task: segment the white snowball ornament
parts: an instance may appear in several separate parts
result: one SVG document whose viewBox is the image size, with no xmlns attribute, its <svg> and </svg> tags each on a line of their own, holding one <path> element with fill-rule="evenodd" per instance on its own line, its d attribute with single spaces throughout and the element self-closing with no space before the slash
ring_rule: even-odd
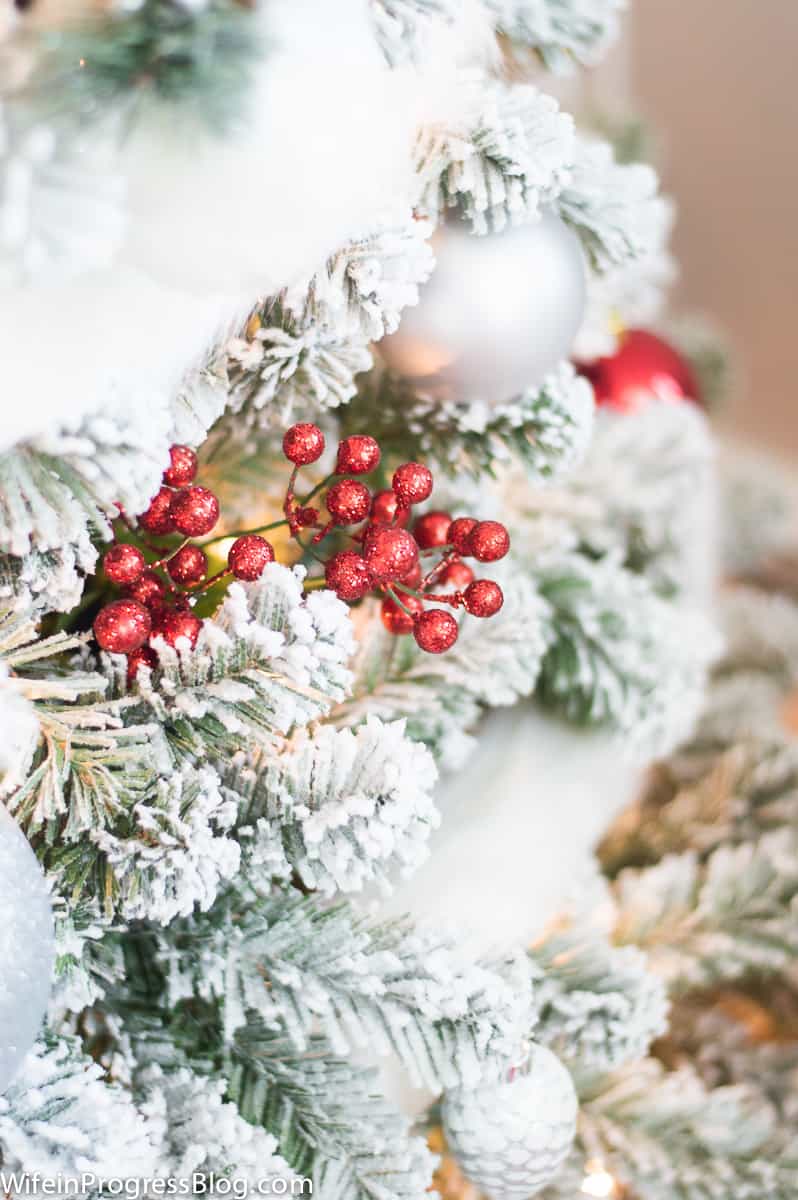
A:
<svg viewBox="0 0 798 1200">
<path fill-rule="evenodd" d="M 586 267 L 578 238 L 557 216 L 547 213 L 535 222 L 487 236 L 473 235 L 463 223 L 445 225 L 432 240 L 437 266 L 416 307 L 406 310 L 398 331 L 379 342 L 380 353 L 387 366 L 427 387 L 440 391 L 456 401 L 500 404 L 542 383 L 547 374 L 570 353 L 584 315 L 586 303 Z"/>
<path fill-rule="evenodd" d="M 457 1159 L 468 1179 L 493 1200 L 525 1200 L 541 1191 L 554 1179 L 568 1154 L 575 1136 L 578 1102 L 570 1074 L 555 1055 L 545 1047 L 534 1045 L 524 1066 L 508 1080 L 489 1087 L 447 1091 L 442 1108 L 443 1127 L 449 1149 Z"/>
<path fill-rule="evenodd" d="M 49 894 L 40 866 L 28 842 L 4 806 L 0 805 L 0 958 L 0 1093 L 4 1092 L 27 1052 L 35 1041 L 48 1002 L 54 959 L 53 921 Z"/>
</svg>

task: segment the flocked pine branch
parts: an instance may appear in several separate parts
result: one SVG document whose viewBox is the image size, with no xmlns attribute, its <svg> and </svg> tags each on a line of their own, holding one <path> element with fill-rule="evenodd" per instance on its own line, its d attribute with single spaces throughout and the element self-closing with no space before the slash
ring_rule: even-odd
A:
<svg viewBox="0 0 798 1200">
<path fill-rule="evenodd" d="M 579 1072 L 603 1072 L 644 1057 L 652 1040 L 666 1031 L 668 1007 L 663 982 L 649 969 L 645 956 L 635 947 L 615 948 L 601 938 L 595 930 L 575 927 L 554 934 L 529 951 L 533 974 L 538 1021 L 534 1031 L 535 1038 L 550 1046 Z"/>
<path fill-rule="evenodd" d="M 764 835 L 759 841 L 715 850 L 703 864 L 694 851 L 668 856 L 652 868 L 622 871 L 616 884 L 620 911 L 615 938 L 641 947 L 650 954 L 653 968 L 675 989 L 700 987 L 753 975 L 768 975 L 786 970 L 793 961 L 798 947 L 798 860 L 795 831 L 788 828 Z"/>
<path fill-rule="evenodd" d="M 267 1027 L 281 1030 L 299 1052 L 307 1051 L 314 1031 L 324 1032 L 335 1054 L 368 1047 L 375 1055 L 396 1054 L 406 1066 L 415 1085 L 439 1092 L 444 1086 L 473 1085 L 511 1061 L 529 1027 L 531 1000 L 528 970 L 515 958 L 496 964 L 468 963 L 445 936 L 431 930 L 415 930 L 408 920 L 374 923 L 340 902 L 332 905 L 287 892 L 268 895 L 239 886 L 208 913 L 151 933 L 132 934 L 141 940 L 140 951 L 159 963 L 171 1005 L 192 994 L 215 998 L 221 1007 L 225 1039 L 228 1045 L 251 1011 L 258 1013 Z"/>
<path fill-rule="evenodd" d="M 561 71 L 572 69 L 575 63 L 592 64 L 618 34 L 620 16 L 626 8 L 626 0 L 486 0 L 487 6 L 494 15 L 497 29 L 520 48 L 535 52 L 550 69 Z"/>
<path fill-rule="evenodd" d="M 545 564 L 536 579 L 541 594 L 550 606 L 547 645 L 537 692 L 542 702 L 577 723 L 618 729 L 633 738 L 636 746 L 658 753 L 667 752 L 688 733 L 699 711 L 707 670 L 719 647 L 712 629 L 701 616 L 660 599 L 646 580 L 622 567 L 612 556 L 595 562 L 575 553 Z"/>
<path fill-rule="evenodd" d="M 437 774 L 429 750 L 407 736 L 403 721 L 385 723 L 372 713 L 355 730 L 319 727 L 312 738 L 298 739 L 290 752 L 280 756 L 241 757 L 224 775 L 226 787 L 240 800 L 240 833 L 251 869 L 260 875 L 266 868 L 279 877 L 295 871 L 305 887 L 330 895 L 337 891 L 358 891 L 369 881 L 387 886 L 391 872 L 409 873 L 427 856 L 429 836 L 440 820 L 431 792 Z"/>
<path fill-rule="evenodd" d="M 581 458 L 589 443 L 593 419 L 592 389 L 565 363 L 547 378 L 540 388 L 509 400 L 490 397 L 468 403 L 421 389 L 390 372 L 376 372 L 361 379 L 357 396 L 342 414 L 346 433 L 369 428 L 382 446 L 404 459 L 433 459 L 446 471 L 483 475 L 506 471 L 513 460 L 519 460 L 533 477 L 548 478 L 566 472 Z"/>
<path fill-rule="evenodd" d="M 505 598 L 501 612 L 488 623 L 464 621 L 456 645 L 444 656 L 435 659 L 420 652 L 411 638 L 391 639 L 373 618 L 365 626 L 353 664 L 355 678 L 351 696 L 331 716 L 336 725 L 358 725 L 367 713 L 377 713 L 384 719 L 401 716 L 411 737 L 429 746 L 442 769 L 459 767 L 473 746 L 472 733 L 483 707 L 507 706 L 533 693 L 540 671 L 546 610 L 530 581 L 513 566 L 506 575 L 494 569 L 493 575 L 500 575 Z"/>
<path fill-rule="evenodd" d="M 780 1129 L 769 1101 L 756 1087 L 733 1086 L 708 1089 L 689 1066 L 669 1073 L 653 1058 L 609 1078 L 583 1099 L 576 1151 L 555 1185 L 544 1192 L 546 1200 L 564 1199 L 579 1193 L 586 1171 L 609 1171 L 621 1184 L 649 1200 L 755 1200 L 790 1200 L 798 1183 L 798 1160 L 786 1126 Z"/>
<path fill-rule="evenodd" d="M 573 119 L 561 112 L 556 101 L 531 86 L 510 86 L 497 80 L 484 94 L 475 126 L 465 133 L 432 131 L 419 147 L 420 174 L 431 178 L 424 197 L 424 208 L 436 215 L 454 207 L 470 223 L 476 233 L 499 232 L 509 224 L 533 218 L 555 199 L 564 186 L 574 154 Z M 443 169 L 432 169 L 443 163 Z"/>
</svg>

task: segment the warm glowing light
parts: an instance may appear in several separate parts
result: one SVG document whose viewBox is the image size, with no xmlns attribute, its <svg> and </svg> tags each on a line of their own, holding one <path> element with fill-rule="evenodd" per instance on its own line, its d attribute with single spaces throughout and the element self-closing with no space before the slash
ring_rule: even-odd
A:
<svg viewBox="0 0 798 1200">
<path fill-rule="evenodd" d="M 583 1194 L 594 1197 L 607 1199 L 616 1195 L 616 1182 L 613 1176 L 598 1163 L 587 1163 L 587 1172 L 580 1189 Z"/>
<path fill-rule="evenodd" d="M 85 67 L 86 61 L 85 59 L 81 58 L 79 61 L 79 67 L 81 68 Z"/>
</svg>

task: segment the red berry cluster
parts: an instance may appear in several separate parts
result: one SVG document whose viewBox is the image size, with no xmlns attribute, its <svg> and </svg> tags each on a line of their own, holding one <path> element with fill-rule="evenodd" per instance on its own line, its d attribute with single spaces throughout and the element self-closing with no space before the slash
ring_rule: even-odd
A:
<svg viewBox="0 0 798 1200">
<path fill-rule="evenodd" d="M 306 581 L 306 587 L 327 586 L 343 600 L 355 601 L 374 591 L 382 597 L 382 621 L 391 634 L 412 633 L 421 649 L 434 654 L 449 650 L 458 637 L 458 625 L 452 613 L 429 602 L 462 609 L 477 617 L 493 617 L 503 605 L 503 595 L 497 582 L 475 578 L 464 557 L 488 564 L 507 554 L 510 539 L 503 524 L 433 511 L 417 518 L 408 531 L 412 508 L 428 500 L 433 490 L 433 475 L 423 463 L 404 463 L 393 472 L 391 487 L 374 493 L 354 476 L 367 474 L 379 467 L 382 451 L 370 435 L 347 436 L 338 446 L 335 471 L 301 500 L 294 494 L 299 470 L 317 461 L 325 450 L 325 437 L 315 424 L 292 425 L 283 438 L 284 455 L 293 465 L 283 504 L 283 518 L 264 529 L 285 525 L 300 547 L 324 565 L 324 576 Z M 273 546 L 256 531 L 240 533 L 230 547 L 226 567 L 209 577 L 206 551 L 189 540 L 209 534 L 219 520 L 219 500 L 209 489 L 196 485 L 197 457 L 188 446 L 172 446 L 162 485 L 145 512 L 132 522 L 120 507 L 119 516 L 137 543 L 115 540 L 102 559 L 106 579 L 125 589 L 125 596 L 102 607 L 94 622 L 94 636 L 103 650 L 128 656 L 128 680 L 134 679 L 141 665 L 158 666 L 152 640 L 160 636 L 170 645 L 196 645 L 203 622 L 191 610 L 197 596 L 228 575 L 244 581 L 256 581 L 275 556 Z M 336 529 L 349 529 L 352 546 L 321 560 L 313 549 Z M 323 491 L 327 520 L 309 501 Z M 172 538 L 183 535 L 179 543 L 155 544 L 147 537 Z M 305 530 L 311 531 L 308 544 L 301 540 Z"/>
<path fill-rule="evenodd" d="M 161 637 L 173 647 L 183 640 L 195 647 L 203 622 L 191 611 L 193 599 L 229 573 L 241 580 L 256 580 L 275 556 L 271 544 L 255 533 L 237 537 L 228 554 L 227 568 L 209 577 L 206 551 L 187 539 L 209 534 L 218 521 L 220 509 L 217 497 L 208 489 L 194 484 L 197 471 L 197 456 L 189 446 L 175 445 L 170 448 L 170 463 L 163 475 L 163 484 L 145 512 L 132 522 L 120 507 L 120 519 L 141 545 L 115 540 L 103 557 L 102 567 L 107 580 L 127 590 L 125 596 L 102 607 L 93 624 L 95 638 L 103 650 L 128 656 L 128 680 L 134 679 L 141 665 L 154 668 L 158 661 L 150 639 Z M 177 546 L 156 545 L 143 535 L 159 537 L 182 535 L 183 539 Z"/>
<path fill-rule="evenodd" d="M 497 582 L 477 578 L 462 558 L 471 557 L 486 563 L 501 559 L 509 550 L 509 535 L 502 523 L 465 518 L 453 519 L 449 513 L 437 511 L 420 516 L 408 531 L 412 507 L 426 501 L 433 491 L 433 477 L 427 465 L 411 462 L 400 465 L 393 474 L 390 488 L 373 493 L 354 476 L 370 473 L 380 465 L 381 453 L 377 441 L 366 435 L 350 435 L 338 445 L 335 474 L 346 476 L 331 483 L 326 492 L 327 522 L 319 523 L 318 511 L 296 500 L 294 489 L 299 468 L 319 460 L 325 445 L 323 434 L 314 424 L 297 424 L 287 431 L 283 443 L 284 454 L 294 465 L 284 508 L 290 531 L 297 539 L 304 528 L 314 528 L 311 545 L 319 544 L 335 527 L 361 527 L 351 535 L 354 546 L 336 552 L 325 564 L 325 584 L 343 600 L 355 601 L 374 591 L 382 596 L 382 620 L 387 630 L 396 635 L 412 633 L 418 645 L 429 653 L 441 653 L 451 648 L 459 633 L 454 615 L 442 608 L 426 608 L 429 601 L 464 610 L 477 617 L 493 617 L 503 605 L 503 595 Z M 438 560 L 422 568 L 421 558 L 434 555 Z M 436 594 L 434 588 L 443 585 L 455 590 Z"/>
</svg>

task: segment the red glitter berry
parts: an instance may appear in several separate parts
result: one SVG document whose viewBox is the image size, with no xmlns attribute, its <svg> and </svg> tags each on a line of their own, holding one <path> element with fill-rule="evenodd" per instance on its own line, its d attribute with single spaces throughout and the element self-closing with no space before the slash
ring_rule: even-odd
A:
<svg viewBox="0 0 798 1200">
<path fill-rule="evenodd" d="M 184 445 L 173 445 L 170 449 L 170 466 L 163 472 L 163 483 L 175 488 L 182 488 L 193 482 L 197 472 L 197 455 L 193 449 Z"/>
<path fill-rule="evenodd" d="M 308 507 L 301 507 L 296 511 L 295 516 L 296 524 L 300 527 L 306 527 L 315 525 L 319 517 L 319 510 L 314 507 L 310 506 Z"/>
<path fill-rule="evenodd" d="M 178 584 L 189 585 L 197 583 L 204 579 L 207 572 L 208 562 L 206 555 L 199 547 L 192 545 L 185 545 L 176 551 L 166 564 L 167 571 L 172 580 Z"/>
<path fill-rule="evenodd" d="M 498 584 L 490 580 L 481 579 L 473 582 L 465 589 L 464 599 L 466 610 L 475 617 L 484 618 L 492 617 L 502 608 L 504 599 L 502 590 Z"/>
<path fill-rule="evenodd" d="M 479 562 L 493 562 L 502 558 L 508 553 L 510 546 L 510 537 L 504 525 L 496 521 L 481 521 L 476 524 L 468 539 L 470 552 Z"/>
<path fill-rule="evenodd" d="M 185 535 L 195 537 L 210 533 L 219 518 L 219 502 L 213 492 L 206 488 L 198 486 L 193 486 L 173 494 L 170 511 L 175 528 Z"/>
<path fill-rule="evenodd" d="M 158 665 L 158 658 L 154 651 L 148 646 L 143 645 L 127 655 L 127 678 L 128 684 L 132 683 L 136 677 L 140 668 L 144 665 L 153 671 Z"/>
<path fill-rule="evenodd" d="M 418 518 L 413 527 L 413 533 L 420 548 L 429 549 L 447 544 L 448 531 L 452 523 L 452 518 L 450 514 L 442 511 L 432 511 Z"/>
<path fill-rule="evenodd" d="M 420 562 L 416 562 L 404 576 L 398 581 L 411 588 L 418 588 L 422 580 L 422 571 Z"/>
<path fill-rule="evenodd" d="M 412 462 L 401 465 L 394 474 L 392 480 L 392 488 L 402 506 L 409 506 L 423 502 L 429 497 L 433 489 L 433 476 L 429 469 L 423 464 Z"/>
<path fill-rule="evenodd" d="M 458 623 L 448 611 L 436 608 L 427 610 L 418 617 L 413 631 L 415 639 L 420 648 L 429 653 L 437 654 L 445 652 L 453 646 L 458 636 Z"/>
<path fill-rule="evenodd" d="M 103 569 L 106 576 L 111 582 L 119 586 L 125 586 L 133 584 L 141 577 L 146 565 L 145 557 L 140 550 L 130 544 L 119 543 L 110 547 L 103 557 Z"/>
<path fill-rule="evenodd" d="M 331 487 L 327 493 L 326 504 L 330 516 L 337 525 L 350 525 L 357 524 L 368 516 L 371 505 L 371 493 L 363 484 L 351 479 L 344 479 Z"/>
<path fill-rule="evenodd" d="M 161 536 L 174 532 L 175 526 L 171 510 L 174 493 L 166 487 L 162 487 L 151 501 L 147 510 L 138 517 L 138 522 L 141 527 L 151 534 Z"/>
<path fill-rule="evenodd" d="M 474 518 L 456 518 L 451 524 L 447 534 L 447 542 L 452 545 L 457 552 L 462 555 L 467 555 L 471 554 L 470 543 L 470 535 L 478 523 Z"/>
<path fill-rule="evenodd" d="M 228 554 L 228 565 L 233 574 L 238 580 L 253 581 L 259 579 L 268 564 L 274 561 L 275 556 L 273 547 L 267 540 L 255 533 L 238 537 L 231 547 Z"/>
<path fill-rule="evenodd" d="M 418 598 L 403 593 L 400 598 L 404 608 L 388 597 L 384 599 L 381 606 L 381 620 L 386 630 L 390 633 L 398 636 L 413 632 L 416 617 L 424 612 L 423 601 Z M 410 614 L 404 610 L 409 608 Z"/>
<path fill-rule="evenodd" d="M 297 466 L 302 466 L 310 464 L 318 460 L 325 449 L 325 439 L 323 433 L 316 425 L 309 423 L 298 423 L 289 428 L 286 432 L 283 439 L 283 451 L 286 458 Z"/>
<path fill-rule="evenodd" d="M 203 622 L 191 612 L 186 610 L 166 610 L 160 615 L 154 632 L 161 637 L 172 647 L 177 647 L 177 643 L 182 639 L 187 639 L 191 647 L 195 648 Z"/>
<path fill-rule="evenodd" d="M 400 526 L 406 525 L 410 514 L 408 508 L 400 507 L 395 493 L 390 489 L 378 492 L 374 496 L 371 508 L 371 518 L 373 522 L 381 524 L 394 524 Z"/>
<path fill-rule="evenodd" d="M 363 557 L 355 551 L 345 550 L 334 555 L 327 563 L 325 569 L 325 577 L 328 588 L 332 590 L 343 600 L 357 600 L 366 595 L 373 588 L 374 579 Z"/>
<path fill-rule="evenodd" d="M 144 644 L 151 631 L 151 617 L 149 611 L 137 601 L 132 599 L 120 599 L 103 607 L 96 616 L 93 627 L 95 638 L 102 649 L 112 653 L 127 654 L 136 650 Z"/>
<path fill-rule="evenodd" d="M 142 574 L 138 581 L 130 588 L 129 593 L 132 598 L 149 608 L 162 604 L 166 591 L 165 583 L 155 571 L 147 569 Z"/>
<path fill-rule="evenodd" d="M 336 473 L 357 475 L 371 472 L 378 466 L 381 458 L 380 448 L 375 439 L 367 435 L 352 435 L 341 442 L 338 448 L 336 466 Z"/>
<path fill-rule="evenodd" d="M 363 556 L 374 577 L 381 581 L 392 581 L 399 580 L 406 576 L 418 562 L 418 547 L 412 535 L 401 528 L 381 526 L 371 526 L 367 533 L 363 545 Z"/>
<path fill-rule="evenodd" d="M 451 585 L 458 589 L 464 588 L 474 580 L 474 572 L 468 565 L 458 560 L 455 560 L 448 564 L 440 574 L 439 580 L 442 585 Z"/>
</svg>

